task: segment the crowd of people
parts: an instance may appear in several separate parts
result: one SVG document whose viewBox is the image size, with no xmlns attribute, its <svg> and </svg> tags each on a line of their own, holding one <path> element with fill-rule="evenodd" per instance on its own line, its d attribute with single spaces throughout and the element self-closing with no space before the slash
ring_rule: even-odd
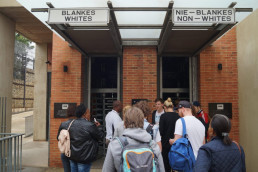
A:
<svg viewBox="0 0 258 172">
<path fill-rule="evenodd" d="M 189 171 L 204 172 L 212 171 L 217 172 L 227 172 L 231 171 L 238 172 L 245 172 L 245 156 L 243 148 L 236 142 L 232 141 L 229 136 L 231 129 L 231 121 L 227 116 L 220 114 L 216 114 L 210 119 L 208 114 L 203 111 L 199 102 L 195 101 L 191 103 L 185 100 L 172 102 L 171 97 L 164 101 L 160 97 L 155 100 L 155 109 L 153 112 L 149 102 L 145 101 L 140 101 L 133 105 L 128 105 L 123 108 L 122 101 L 113 101 L 113 109 L 105 116 L 106 136 L 103 128 L 98 121 L 89 122 L 90 111 L 82 104 L 76 107 L 75 116 L 70 115 L 70 119 L 62 123 L 59 128 L 57 138 L 60 142 L 61 137 L 60 131 L 65 130 L 69 131 L 70 144 L 69 148 L 70 154 L 62 152 L 61 157 L 65 172 L 75 172 L 90 171 L 91 165 L 95 160 L 97 155 L 99 142 L 105 138 L 106 142 L 107 151 L 102 170 L 103 172 L 128 171 L 151 171 L 170 172 L 175 170 L 171 164 L 169 154 L 173 145 L 181 139 L 185 137 L 183 133 L 186 132 L 186 136 L 190 143 L 195 162 Z"/>
</svg>

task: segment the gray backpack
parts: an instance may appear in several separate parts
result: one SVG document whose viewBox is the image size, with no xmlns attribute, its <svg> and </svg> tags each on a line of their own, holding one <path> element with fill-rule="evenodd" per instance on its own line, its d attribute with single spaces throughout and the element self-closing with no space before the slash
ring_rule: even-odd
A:
<svg viewBox="0 0 258 172">
<path fill-rule="evenodd" d="M 154 172 L 158 171 L 158 163 L 157 158 L 152 149 L 150 145 L 152 140 L 148 143 L 143 143 L 140 145 L 129 145 L 126 137 L 116 137 L 122 148 L 121 158 L 120 165 L 120 172 Z"/>
</svg>

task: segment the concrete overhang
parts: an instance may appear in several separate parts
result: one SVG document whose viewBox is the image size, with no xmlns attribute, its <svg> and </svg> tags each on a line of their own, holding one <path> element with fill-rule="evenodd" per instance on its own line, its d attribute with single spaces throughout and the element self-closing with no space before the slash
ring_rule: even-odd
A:
<svg viewBox="0 0 258 172">
<path fill-rule="evenodd" d="M 37 18 L 25 8 L 22 6 L 17 2 L 13 0 L 2 0 L 0 4 L 0 13 L 1 13 L 12 20 L 16 23 L 16 32 L 17 32 L 23 35 L 32 41 L 38 43 L 48 43 L 52 42 L 52 34 L 53 32 Z"/>
</svg>

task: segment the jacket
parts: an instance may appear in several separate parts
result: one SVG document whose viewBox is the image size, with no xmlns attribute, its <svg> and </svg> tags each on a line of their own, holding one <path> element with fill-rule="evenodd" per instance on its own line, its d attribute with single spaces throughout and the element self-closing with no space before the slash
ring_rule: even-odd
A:
<svg viewBox="0 0 258 172">
<path fill-rule="evenodd" d="M 214 137 L 210 142 L 202 146 L 199 150 L 197 160 L 195 166 L 195 172 L 244 172 L 246 171 L 245 162 L 245 156 L 243 148 L 240 145 L 240 151 L 237 145 L 236 145 L 233 141 L 231 145 L 225 145 L 222 140 L 218 137 Z M 241 154 L 240 152 L 241 149 Z"/>
<path fill-rule="evenodd" d="M 97 126 L 93 123 L 83 118 L 80 118 L 75 120 L 71 126 L 69 131 L 70 135 L 71 155 L 70 160 L 80 163 L 88 164 L 94 161 L 97 155 L 98 149 L 98 140 L 102 140 L 105 136 L 103 131 L 101 127 L 95 127 Z"/>
<path fill-rule="evenodd" d="M 115 139 L 109 144 L 106 156 L 102 170 L 102 172 L 110 172 L 119 171 L 120 167 L 121 158 L 122 148 L 117 139 Z M 127 140 L 129 144 L 134 144 L 139 145 L 143 142 L 145 143 L 149 143 L 151 139 L 151 138 L 150 134 L 146 132 L 147 131 L 141 128 L 128 128 L 124 130 L 123 135 L 123 136 L 127 137 Z M 158 160 L 159 171 L 162 172 L 166 171 L 164 169 L 163 159 L 160 150 L 158 146 L 155 142 L 152 141 L 151 144 L 151 148 L 152 148 L 155 155 L 157 156 Z"/>
</svg>

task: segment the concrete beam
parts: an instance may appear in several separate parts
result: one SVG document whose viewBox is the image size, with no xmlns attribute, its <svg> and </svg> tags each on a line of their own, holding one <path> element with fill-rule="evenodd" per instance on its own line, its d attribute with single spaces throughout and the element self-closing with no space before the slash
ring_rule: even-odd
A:
<svg viewBox="0 0 258 172">
<path fill-rule="evenodd" d="M 1 100 L 0 105 L 0 132 L 10 133 L 11 131 L 11 126 L 12 106 L 12 88 L 13 76 L 14 54 L 14 50 L 15 28 L 15 23 L 11 20 L 5 16 L 0 13 L 0 53 L 0 97 L 4 97 L 5 98 Z"/>
<path fill-rule="evenodd" d="M 34 93 L 34 115 L 33 119 L 34 125 L 33 140 L 38 141 L 46 140 L 47 136 L 46 129 L 47 116 L 46 118 L 47 96 L 47 64 L 45 63 L 47 60 L 47 44 L 41 44 L 37 43 L 36 45 L 35 60 L 35 68 Z"/>
</svg>

